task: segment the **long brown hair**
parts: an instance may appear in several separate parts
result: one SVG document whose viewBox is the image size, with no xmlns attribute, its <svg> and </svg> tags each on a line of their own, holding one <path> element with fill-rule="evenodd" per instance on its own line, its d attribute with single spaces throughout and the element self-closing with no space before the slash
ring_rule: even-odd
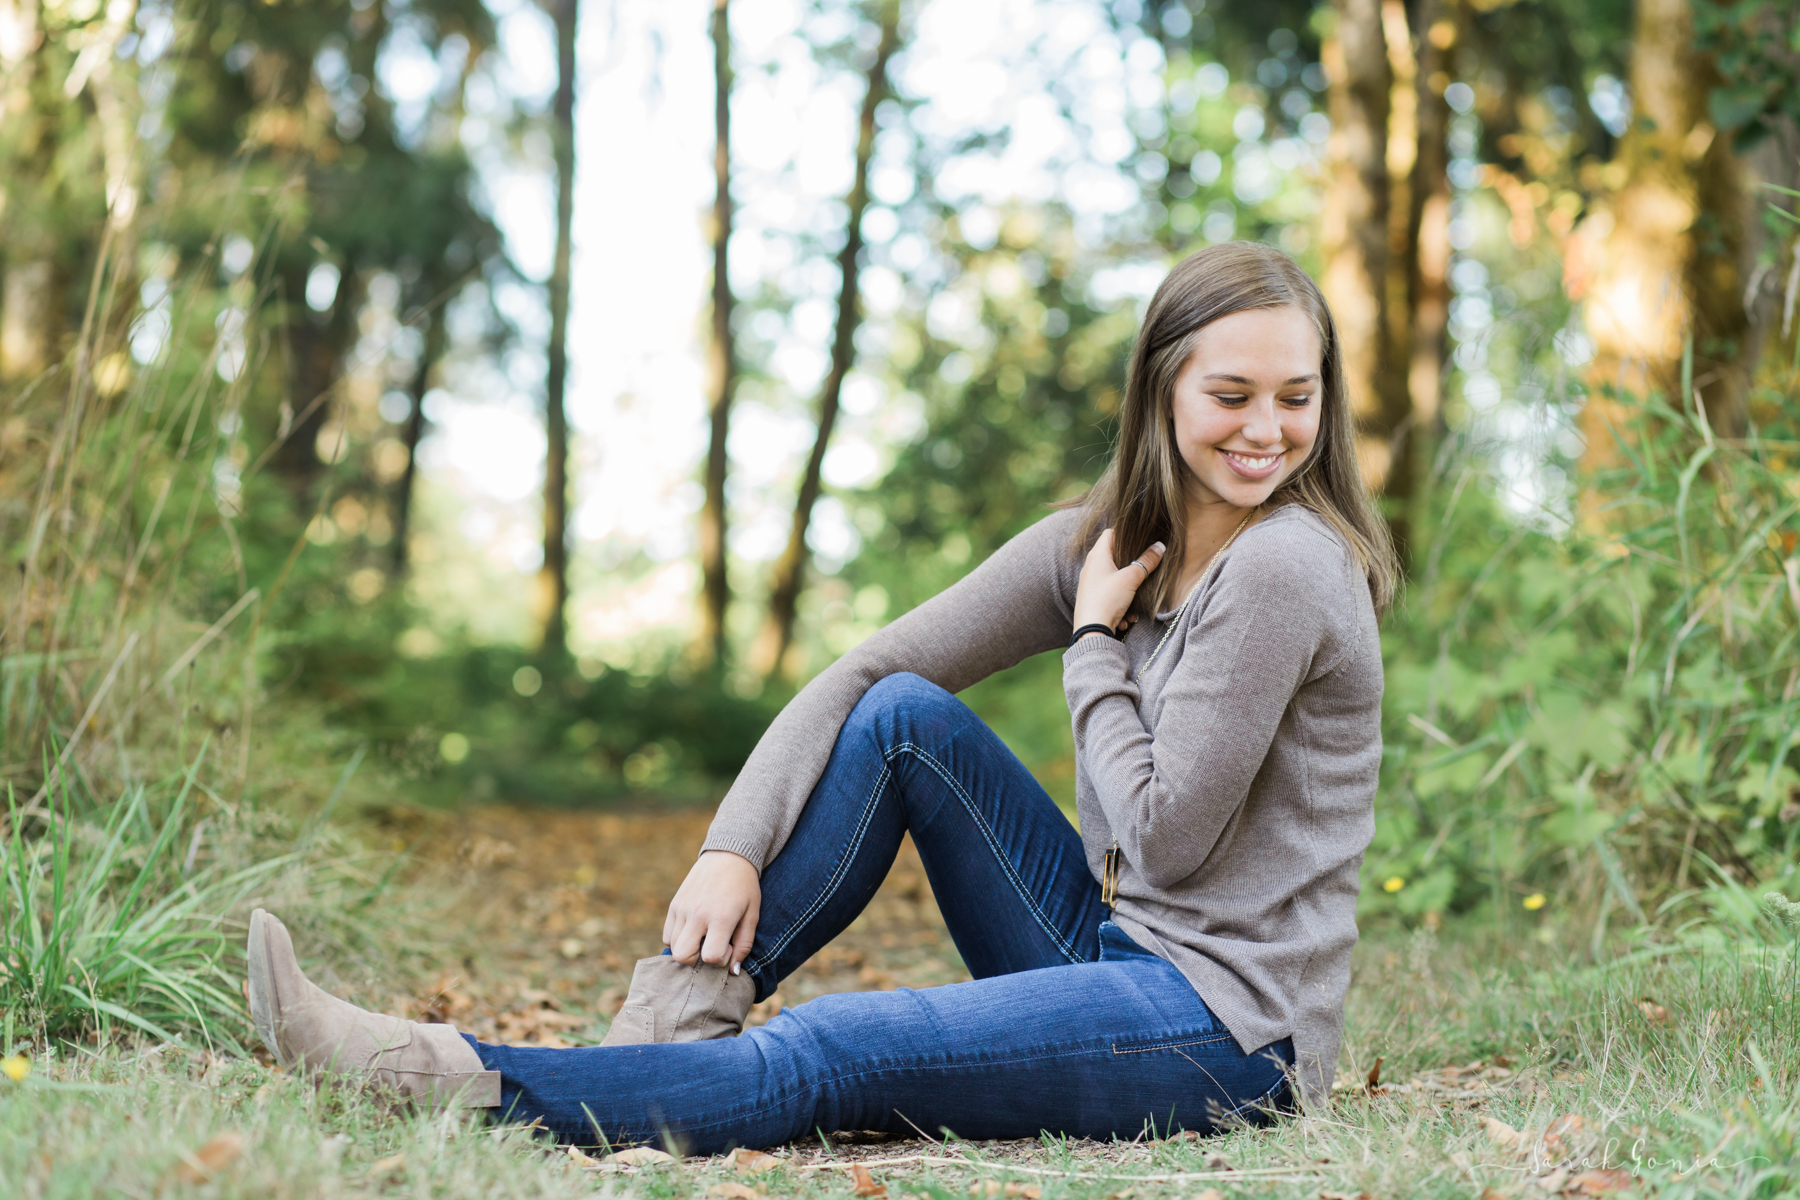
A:
<svg viewBox="0 0 1800 1200">
<path fill-rule="evenodd" d="M 1113 461 L 1099 481 L 1085 494 L 1060 506 L 1085 508 L 1072 550 L 1081 554 L 1106 526 L 1114 529 L 1114 560 L 1122 568 L 1158 539 L 1166 542 L 1166 557 L 1137 594 L 1140 610 L 1155 613 L 1180 602 L 1171 593 L 1184 568 L 1186 510 L 1183 485 L 1189 470 L 1180 456 L 1174 433 L 1173 396 L 1176 379 L 1192 353 L 1198 331 L 1213 321 L 1241 311 L 1294 307 L 1311 319 L 1323 347 L 1320 430 L 1308 459 L 1272 493 L 1267 505 L 1300 504 L 1318 514 L 1342 536 L 1367 578 L 1378 613 L 1392 600 L 1397 565 L 1388 528 L 1374 508 L 1358 466 L 1339 336 L 1325 299 L 1313 280 L 1284 253 L 1261 244 L 1233 242 L 1203 248 L 1177 264 L 1153 295 L 1131 358 Z"/>
</svg>

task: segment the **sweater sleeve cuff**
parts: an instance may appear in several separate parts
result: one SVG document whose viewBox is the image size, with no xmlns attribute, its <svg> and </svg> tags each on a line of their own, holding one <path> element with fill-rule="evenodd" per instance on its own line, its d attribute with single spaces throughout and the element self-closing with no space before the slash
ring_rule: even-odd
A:
<svg viewBox="0 0 1800 1200">
<path fill-rule="evenodd" d="M 1083 637 L 1065 651 L 1064 656 L 1065 665 L 1095 654 L 1107 654 L 1115 656 L 1123 664 L 1129 664 L 1129 655 L 1122 642 L 1116 639 L 1095 634 Z"/>
<path fill-rule="evenodd" d="M 765 866 L 763 859 L 764 847 L 752 839 L 735 833 L 723 832 L 709 833 L 699 853 L 716 850 L 731 852 L 749 861 L 757 869 L 759 877 Z"/>
</svg>

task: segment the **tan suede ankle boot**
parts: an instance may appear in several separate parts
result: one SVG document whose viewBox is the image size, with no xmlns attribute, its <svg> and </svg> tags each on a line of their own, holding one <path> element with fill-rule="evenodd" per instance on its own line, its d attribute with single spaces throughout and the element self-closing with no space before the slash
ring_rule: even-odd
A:
<svg viewBox="0 0 1800 1200">
<path fill-rule="evenodd" d="M 688 967 L 666 954 L 637 961 L 626 1000 L 601 1045 L 609 1046 L 696 1041 L 738 1035 L 754 1001 L 755 982 L 747 974 L 732 975 L 726 967 L 703 964 Z"/>
<path fill-rule="evenodd" d="M 256 1028 L 266 1046 L 283 1067 L 366 1077 L 370 1083 L 426 1107 L 494 1107 L 500 1103 L 500 1073 L 486 1070 L 477 1054 L 452 1025 L 419 1023 L 365 1011 L 318 988 L 300 971 L 286 927 L 272 915 L 259 908 L 251 916 L 248 951 L 250 1008 Z"/>
</svg>

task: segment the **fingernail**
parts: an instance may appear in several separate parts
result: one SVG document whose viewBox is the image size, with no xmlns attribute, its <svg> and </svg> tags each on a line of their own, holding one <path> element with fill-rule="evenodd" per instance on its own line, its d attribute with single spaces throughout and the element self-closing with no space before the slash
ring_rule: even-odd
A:
<svg viewBox="0 0 1800 1200">
<path fill-rule="evenodd" d="M 736 975 L 740 975 L 740 963 L 734 961 L 731 966 L 731 974 Z"/>
<path fill-rule="evenodd" d="M 1160 554 L 1164 552 L 1166 548 L 1164 542 L 1158 541 L 1152 544 L 1151 549 Z"/>
</svg>

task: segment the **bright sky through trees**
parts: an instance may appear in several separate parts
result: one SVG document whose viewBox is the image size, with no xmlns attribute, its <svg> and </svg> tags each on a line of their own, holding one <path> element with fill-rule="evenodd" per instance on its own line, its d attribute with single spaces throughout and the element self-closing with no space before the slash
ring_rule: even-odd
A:
<svg viewBox="0 0 1800 1200">
<path fill-rule="evenodd" d="M 701 336 L 708 272 L 702 223 L 710 199 L 711 73 L 704 3 L 590 2 L 581 29 L 570 419 L 576 431 L 575 527 L 578 560 L 610 540 L 609 562 L 639 548 L 666 567 L 631 594 L 600 603 L 577 594 L 574 639 L 620 638 L 645 621 L 685 622 L 703 430 Z M 959 205 L 966 238 L 991 238 L 1007 202 L 1062 198 L 1097 239 L 1106 217 L 1136 204 L 1141 191 L 1117 166 L 1135 146 L 1126 117 L 1161 98 L 1162 50 L 1147 38 L 1123 46 L 1096 3 L 1018 0 L 971 6 L 942 1 L 923 7 L 895 72 L 901 93 L 921 100 L 910 135 L 940 146 L 978 132 L 1006 132 L 1002 147 L 952 158 L 934 182 L 941 197 Z M 740 226 L 733 242 L 733 287 L 744 298 L 770 279 L 795 300 L 768 359 L 774 385 L 746 393 L 732 434 L 735 555 L 751 563 L 772 559 L 783 543 L 794 478 L 813 432 L 808 405 L 825 367 L 836 269 L 800 244 L 809 235 L 835 246 L 862 81 L 853 72 L 819 63 L 799 28 L 805 7 L 796 0 L 739 0 L 731 9 L 739 72 L 733 122 Z M 540 412 L 545 305 L 534 287 L 498 284 L 494 300 L 522 330 L 521 346 L 498 361 L 467 363 L 431 404 L 438 429 L 421 458 L 433 483 L 451 488 L 463 505 L 462 532 L 499 571 L 532 571 L 540 558 L 535 512 L 544 451 Z M 534 280 L 549 272 L 553 200 L 547 139 L 529 133 L 509 152 L 492 127 L 503 94 L 540 107 L 555 83 L 550 21 L 524 0 L 496 0 L 503 54 L 490 79 L 473 88 L 465 141 L 479 158 L 486 192 L 515 263 Z M 886 399 L 879 360 L 864 359 L 846 394 L 846 418 L 825 466 L 827 483 L 851 486 L 875 478 L 897 422 L 880 422 Z M 877 203 L 904 203 L 914 188 L 903 132 L 889 132 L 878 147 L 871 188 Z M 856 533 L 829 497 L 818 508 L 813 541 L 827 567 L 854 552 Z M 895 272 L 875 265 L 865 274 L 865 305 L 877 325 L 903 301 Z M 1148 295 L 1161 270 L 1125 264 L 1096 282 L 1119 300 Z M 430 87 L 431 65 L 391 53 L 382 66 L 398 96 Z M 1073 124 L 1061 114 L 1047 87 L 1053 78 L 1079 81 Z M 864 228 L 872 245 L 899 233 L 890 209 L 875 207 Z M 812 28 L 812 43 L 849 32 Z"/>
</svg>

